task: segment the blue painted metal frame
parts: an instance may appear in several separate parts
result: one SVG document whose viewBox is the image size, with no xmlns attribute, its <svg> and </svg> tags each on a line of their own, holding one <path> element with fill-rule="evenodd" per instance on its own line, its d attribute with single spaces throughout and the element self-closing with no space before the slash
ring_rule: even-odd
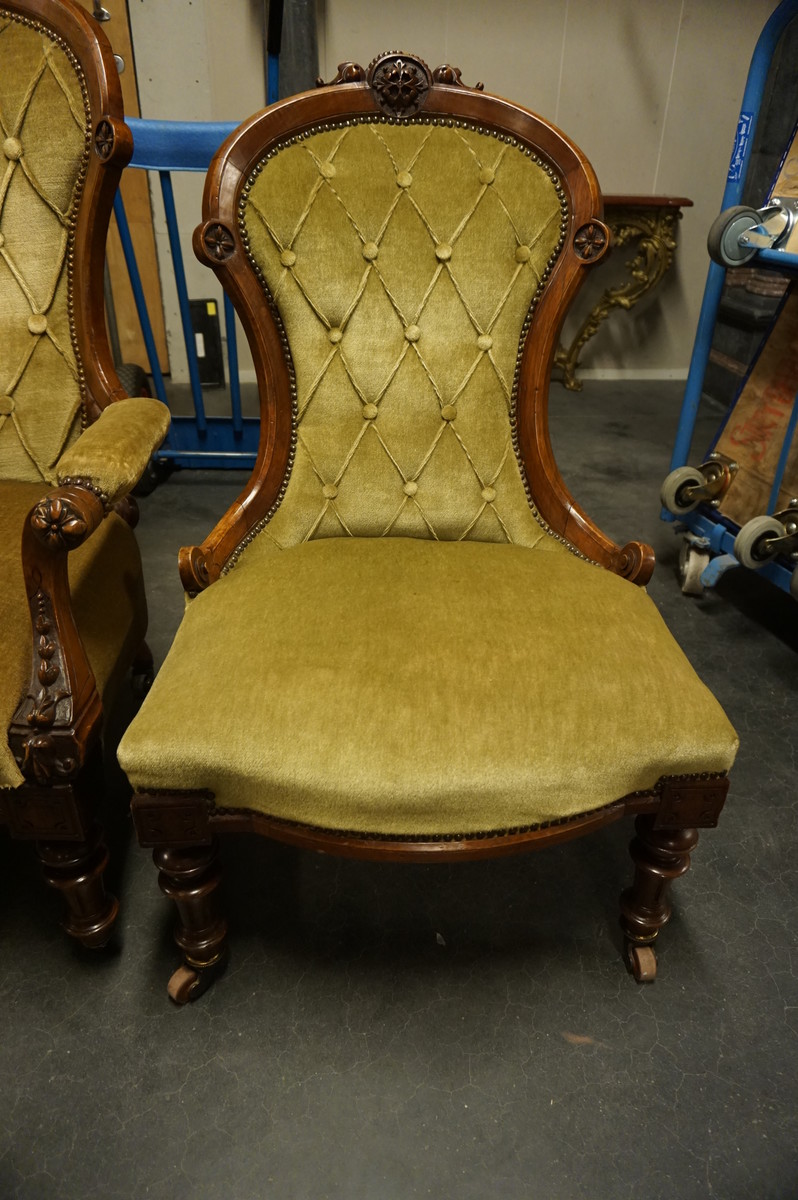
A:
<svg viewBox="0 0 798 1200">
<path fill-rule="evenodd" d="M 231 417 L 213 417 L 206 414 L 201 384 L 172 183 L 172 171 L 206 172 L 215 152 L 228 135 L 237 127 L 237 123 L 177 122 L 128 118 L 135 146 L 129 167 L 158 172 L 176 285 L 194 409 L 194 417 L 174 415 L 167 439 L 156 457 L 184 467 L 251 467 L 256 459 L 260 420 L 242 415 L 234 308 L 226 294 L 223 301 L 231 406 Z M 114 209 L 156 395 L 166 404 L 168 400 L 122 198 L 118 192 Z M 270 59 L 269 91 L 276 76 Z"/>
<path fill-rule="evenodd" d="M 740 203 L 769 68 L 779 40 L 791 21 L 798 16 L 798 0 L 782 0 L 764 27 L 754 51 L 744 93 L 735 141 L 720 211 Z M 725 269 L 712 261 L 709 268 L 671 462 L 670 470 L 687 464 L 689 456 L 725 278 Z M 724 571 L 733 555 L 736 526 L 703 504 L 693 511 L 677 517 L 664 508 L 660 514 L 665 521 L 678 522 L 696 537 L 705 539 L 712 554 L 724 556 Z M 774 509 L 798 421 L 798 401 L 796 397 L 773 482 L 768 511 Z M 798 278 L 798 256 L 777 250 L 760 250 L 752 261 Z M 790 591 L 791 570 L 774 560 L 757 571 L 786 591 Z M 723 571 L 710 564 L 702 574 L 702 583 L 711 587 Z"/>
<path fill-rule="evenodd" d="M 777 44 L 786 27 L 798 14 L 798 0 L 783 0 L 766 24 L 757 42 L 746 83 L 736 137 L 720 211 L 740 203 L 769 68 Z M 725 270 L 713 261 L 709 267 L 707 279 L 670 468 L 672 470 L 687 463 L 701 397 L 702 388 L 725 277 Z M 663 519 L 675 520 L 674 516 L 663 513 Z"/>
</svg>

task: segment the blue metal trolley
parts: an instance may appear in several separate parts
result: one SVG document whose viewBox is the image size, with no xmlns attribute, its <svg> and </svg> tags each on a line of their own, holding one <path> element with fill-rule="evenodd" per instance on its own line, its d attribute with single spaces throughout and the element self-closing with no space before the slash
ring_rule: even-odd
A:
<svg viewBox="0 0 798 1200">
<path fill-rule="evenodd" d="M 767 516 L 756 517 L 741 527 L 717 511 L 721 498 L 733 480 L 736 463 L 725 463 L 713 449 L 725 424 L 725 418 L 700 468 L 687 467 L 727 269 L 744 263 L 798 278 L 798 255 L 781 249 L 798 218 L 798 203 L 782 205 L 777 199 L 761 211 L 740 206 L 768 73 L 778 42 L 798 12 L 798 0 L 782 0 L 762 31 L 751 62 L 719 218 L 714 222 L 709 238 L 710 264 L 669 473 L 662 486 L 663 520 L 680 522 L 686 538 L 682 559 L 684 591 L 698 592 L 714 585 L 727 569 L 741 565 L 753 568 L 798 599 L 798 499 L 782 512 L 774 512 L 798 423 L 798 395 L 788 421 L 771 489 Z"/>
</svg>

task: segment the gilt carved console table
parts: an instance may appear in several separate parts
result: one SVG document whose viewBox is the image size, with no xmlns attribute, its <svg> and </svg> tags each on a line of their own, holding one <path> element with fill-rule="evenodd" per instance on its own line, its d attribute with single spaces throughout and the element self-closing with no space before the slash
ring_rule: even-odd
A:
<svg viewBox="0 0 798 1200">
<path fill-rule="evenodd" d="M 630 310 L 659 283 L 672 265 L 676 246 L 676 227 L 684 208 L 692 207 L 693 201 L 683 197 L 618 195 L 606 194 L 604 198 L 605 220 L 612 233 L 614 249 L 629 245 L 635 248 L 635 256 L 624 264 L 630 278 L 621 284 L 605 289 L 577 330 L 568 346 L 559 345 L 553 364 L 561 369 L 561 381 L 568 390 L 580 391 L 583 383 L 575 376 L 583 348 L 615 307 Z"/>
</svg>

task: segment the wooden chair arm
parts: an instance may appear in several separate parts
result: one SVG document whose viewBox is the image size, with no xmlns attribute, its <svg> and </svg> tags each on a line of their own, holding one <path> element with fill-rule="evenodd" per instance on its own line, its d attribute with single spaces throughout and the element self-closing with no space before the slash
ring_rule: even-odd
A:
<svg viewBox="0 0 798 1200">
<path fill-rule="evenodd" d="M 68 555 L 92 534 L 107 513 L 101 498 L 86 486 L 70 485 L 55 489 L 34 506 L 27 518 L 22 535 L 23 572 L 31 619 L 32 653 L 30 682 L 9 729 L 9 743 L 23 775 L 45 785 L 72 779 L 82 767 L 99 732 L 102 707 L 95 679 L 73 615 L 68 576 Z"/>
</svg>

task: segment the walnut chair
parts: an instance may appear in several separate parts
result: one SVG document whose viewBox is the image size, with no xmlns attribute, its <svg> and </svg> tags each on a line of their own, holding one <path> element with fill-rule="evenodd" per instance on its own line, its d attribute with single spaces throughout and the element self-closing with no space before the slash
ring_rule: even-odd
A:
<svg viewBox="0 0 798 1200">
<path fill-rule="evenodd" d="M 140 843 L 153 849 L 163 892 L 176 902 L 182 962 L 168 989 L 178 1003 L 196 997 L 224 964 L 226 926 L 218 905 L 217 834 L 247 831 L 330 854 L 408 862 L 470 860 L 543 847 L 637 813 L 634 880 L 621 901 L 621 921 L 637 978 L 654 976 L 653 941 L 669 917 L 668 884 L 688 868 L 698 829 L 717 824 L 737 743 L 733 729 L 668 632 L 643 586 L 653 570 L 653 551 L 636 541 L 619 548 L 602 533 L 571 497 L 555 466 L 547 429 L 547 392 L 558 330 L 585 273 L 609 248 L 598 183 L 583 155 L 556 128 L 516 105 L 462 85 L 459 71 L 388 53 L 365 69 L 346 62 L 333 84 L 277 104 L 244 123 L 219 150 L 208 175 L 194 249 L 229 291 L 245 326 L 256 362 L 262 407 L 259 456 L 246 488 L 201 545 L 181 550 L 180 573 L 190 602 L 166 662 L 118 750 L 134 789 L 133 814 Z"/>
<path fill-rule="evenodd" d="M 14 838 L 35 841 L 48 882 L 61 890 L 67 902 L 66 931 L 90 948 L 106 943 L 111 933 L 118 902 L 104 891 L 103 872 L 108 855 L 95 817 L 101 781 L 98 746 L 105 710 L 122 675 L 134 664 L 141 675 L 151 674 L 152 661 L 143 642 L 146 620 L 141 564 L 133 531 L 136 509 L 128 494 L 166 433 L 169 413 L 157 400 L 127 398 L 114 372 L 106 336 L 103 302 L 104 243 L 115 189 L 133 143 L 122 117 L 121 92 L 113 54 L 98 26 L 79 5 L 66 0 L 1 0 L 0 5 L 0 333 L 0 728 L 0 821 Z"/>
</svg>

